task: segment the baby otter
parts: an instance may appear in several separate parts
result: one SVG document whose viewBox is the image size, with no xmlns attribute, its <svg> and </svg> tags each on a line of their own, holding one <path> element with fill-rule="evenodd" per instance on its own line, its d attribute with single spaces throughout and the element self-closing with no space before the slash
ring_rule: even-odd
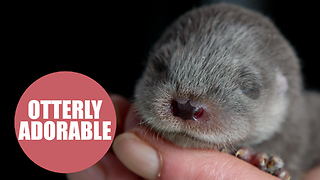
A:
<svg viewBox="0 0 320 180">
<path fill-rule="evenodd" d="M 286 162 L 286 168 L 294 178 L 298 178 L 301 172 L 320 164 L 320 94 L 303 90 L 299 61 L 293 49 L 269 19 L 258 13 L 238 6 L 225 4 L 220 4 L 202 7 L 192 10 L 177 19 L 164 33 L 155 45 L 149 56 L 145 70 L 135 89 L 135 105 L 145 124 L 164 138 L 178 145 L 186 148 L 225 149 L 233 149 L 245 146 L 250 146 L 257 152 L 264 152 L 280 156 Z M 278 169 L 276 173 L 280 177 Z"/>
</svg>

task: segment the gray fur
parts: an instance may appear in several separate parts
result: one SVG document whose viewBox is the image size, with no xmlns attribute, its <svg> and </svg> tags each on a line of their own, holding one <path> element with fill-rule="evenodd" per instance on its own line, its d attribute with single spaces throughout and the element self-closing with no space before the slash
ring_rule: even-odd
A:
<svg viewBox="0 0 320 180">
<path fill-rule="evenodd" d="M 164 33 L 155 46 L 149 57 L 146 69 L 135 90 L 135 104 L 145 124 L 165 138 L 180 146 L 188 148 L 219 148 L 223 147 L 236 148 L 246 145 L 252 146 L 258 151 L 280 155 L 285 161 L 287 169 L 297 176 L 302 171 L 320 164 L 320 135 L 318 131 L 320 127 L 320 95 L 303 91 L 299 61 L 293 49 L 276 28 L 269 19 L 260 14 L 237 6 L 224 4 L 205 6 L 188 12 L 176 20 Z M 204 108 L 207 113 L 206 119 L 202 121 L 185 121 L 172 115 L 171 108 L 171 99 L 189 100 L 193 105 Z"/>
</svg>

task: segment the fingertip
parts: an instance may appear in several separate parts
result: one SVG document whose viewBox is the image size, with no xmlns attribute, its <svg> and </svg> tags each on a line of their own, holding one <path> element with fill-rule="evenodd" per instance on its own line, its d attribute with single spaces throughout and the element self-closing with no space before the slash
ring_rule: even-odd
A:
<svg viewBox="0 0 320 180">
<path fill-rule="evenodd" d="M 130 103 L 126 98 L 120 95 L 114 94 L 110 94 L 110 97 L 114 105 L 115 111 L 116 111 L 117 123 L 117 134 L 122 133 L 123 131 L 126 117 L 131 104 Z"/>
<path fill-rule="evenodd" d="M 136 110 L 134 105 L 133 105 L 129 108 L 128 112 L 125 122 L 124 126 L 124 130 L 128 130 L 139 126 L 141 119 L 141 118 L 138 114 Z"/>
<path fill-rule="evenodd" d="M 160 160 L 158 152 L 152 147 L 148 144 L 140 139 L 133 133 L 124 133 L 116 137 L 114 141 L 113 146 L 113 150 L 116 155 L 121 162 L 129 169 L 133 172 L 142 177 L 146 179 L 155 179 L 158 177 L 160 166 Z"/>
<path fill-rule="evenodd" d="M 120 95 L 116 94 L 110 94 L 110 98 L 112 101 L 115 107 L 115 110 L 121 112 L 126 111 L 128 110 L 130 106 L 130 102 L 124 97 Z"/>
</svg>

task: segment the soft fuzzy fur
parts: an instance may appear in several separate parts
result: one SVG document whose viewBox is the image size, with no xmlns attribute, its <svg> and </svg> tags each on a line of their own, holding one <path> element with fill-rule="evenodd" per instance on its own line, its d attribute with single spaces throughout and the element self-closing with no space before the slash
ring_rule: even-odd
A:
<svg viewBox="0 0 320 180">
<path fill-rule="evenodd" d="M 217 5 L 205 6 L 188 12 L 176 20 L 164 33 L 155 45 L 149 57 L 146 69 L 135 90 L 135 104 L 145 123 L 164 138 L 180 146 L 190 148 L 218 148 L 223 147 L 236 148 L 249 145 L 258 151 L 280 155 L 284 159 L 287 169 L 296 177 L 300 172 L 320 164 L 320 98 L 319 94 L 304 91 L 302 87 L 300 67 L 297 57 L 293 49 L 276 28 L 269 19 L 260 14 L 234 5 L 219 4 Z M 188 99 L 194 107 L 203 107 L 207 115 L 200 121 L 183 120 L 173 115 L 171 111 L 171 103 L 173 99 L 186 102 Z"/>
</svg>

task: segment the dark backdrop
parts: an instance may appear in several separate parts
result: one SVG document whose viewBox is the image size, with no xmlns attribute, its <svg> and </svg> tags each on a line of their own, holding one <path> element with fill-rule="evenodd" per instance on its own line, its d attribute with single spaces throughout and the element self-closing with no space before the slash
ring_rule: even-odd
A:
<svg viewBox="0 0 320 180">
<path fill-rule="evenodd" d="M 29 160 L 19 146 L 15 137 L 13 123 L 15 109 L 20 97 L 29 85 L 39 78 L 47 74 L 58 71 L 75 71 L 86 75 L 97 81 L 109 92 L 121 94 L 128 98 L 132 98 L 134 85 L 141 74 L 149 49 L 161 34 L 167 25 L 184 12 L 199 5 L 205 1 L 198 0 L 150 0 L 146 1 L 118 1 L 101 4 L 73 3 L 45 3 L 41 4 L 19 3 L 7 5 L 2 28 L 7 32 L 3 34 L 4 43 L 2 69 L 5 91 L 5 98 L 10 97 L 4 112 L 9 117 L 5 120 L 8 124 L 6 137 L 10 134 L 9 147 L 4 148 L 8 151 L 8 171 L 13 177 L 20 176 L 35 179 L 65 179 L 64 175 L 47 171 L 39 167 Z M 293 45 L 302 61 L 306 87 L 310 89 L 320 89 L 318 64 L 320 59 L 318 55 L 319 47 L 319 17 L 317 4 L 307 4 L 302 1 L 298 3 L 286 3 L 273 0 L 261 1 L 261 5 L 248 7 L 259 10 L 272 19 L 284 35 Z"/>
</svg>

